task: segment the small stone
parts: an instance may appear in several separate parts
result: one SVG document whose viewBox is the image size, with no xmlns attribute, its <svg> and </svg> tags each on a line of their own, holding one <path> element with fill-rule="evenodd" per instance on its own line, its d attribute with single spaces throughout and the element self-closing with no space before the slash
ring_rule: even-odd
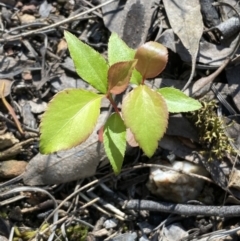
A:
<svg viewBox="0 0 240 241">
<path fill-rule="evenodd" d="M 25 81 L 29 81 L 29 82 L 32 80 L 32 76 L 31 71 L 27 70 L 22 72 L 22 77 Z"/>
<path fill-rule="evenodd" d="M 21 24 L 25 24 L 30 23 L 35 21 L 35 16 L 28 14 L 24 14 L 21 16 L 20 17 Z"/>
<path fill-rule="evenodd" d="M 232 174 L 231 177 L 229 184 L 229 188 L 235 188 L 239 190 L 240 190 L 240 170 L 235 169 Z"/>
<path fill-rule="evenodd" d="M 139 228 L 140 227 L 144 234 L 149 234 L 153 231 L 154 227 L 155 226 L 153 226 L 147 222 L 146 221 L 142 221 L 144 222 L 138 223 Z"/>
<path fill-rule="evenodd" d="M 188 232 L 186 232 L 180 223 L 175 223 L 173 224 L 172 224 L 164 228 L 163 233 L 164 231 L 164 235 L 162 235 L 166 238 L 163 240 L 172 241 L 179 241 L 188 236 Z"/>
<path fill-rule="evenodd" d="M 145 236 L 147 235 L 142 235 L 144 236 L 140 237 L 139 241 L 149 241 L 149 239 Z"/>
<path fill-rule="evenodd" d="M 117 220 L 113 218 L 114 219 L 109 219 L 104 222 L 104 224 L 103 224 L 106 229 L 109 229 L 117 227 L 118 221 Z"/>
<path fill-rule="evenodd" d="M 7 241 L 9 240 L 5 237 L 1 235 L 0 236 L 0 241 Z"/>
<path fill-rule="evenodd" d="M 98 237 L 99 238 L 105 236 L 109 236 L 110 234 L 108 230 L 104 228 L 93 232 L 92 235 L 93 233 L 94 237 Z"/>
<path fill-rule="evenodd" d="M 47 103 L 41 100 L 31 101 L 33 100 L 29 101 L 29 103 L 31 107 L 31 112 L 35 114 L 39 114 L 44 112 L 45 110 L 46 112 L 47 107 Z"/>
<path fill-rule="evenodd" d="M 0 178 L 12 178 L 16 177 L 20 175 L 24 172 L 27 165 L 27 162 L 23 161 L 11 160 L 7 160 L 9 161 L 4 161 L 0 162 Z"/>
<path fill-rule="evenodd" d="M 110 241 L 133 241 L 137 240 L 137 233 L 135 232 L 131 233 L 126 233 L 118 235 L 111 239 L 108 240 Z"/>
<path fill-rule="evenodd" d="M 150 192 L 166 200 L 166 201 L 170 201 L 178 203 L 184 203 L 197 197 L 203 188 L 204 182 L 203 180 L 186 174 L 181 173 L 181 171 L 191 174 L 191 173 L 200 175 L 204 176 L 208 176 L 208 172 L 206 171 L 204 167 L 185 161 L 173 161 L 171 167 L 170 163 L 165 165 L 178 171 L 168 170 L 163 170 L 155 167 L 151 168 L 149 180 L 147 184 L 146 184 Z"/>
<path fill-rule="evenodd" d="M 14 145 L 15 144 L 19 142 L 19 140 L 15 138 L 15 136 L 10 132 L 6 133 L 5 133 L 1 135 L 0 136 L 0 150 L 3 150 Z"/>
</svg>

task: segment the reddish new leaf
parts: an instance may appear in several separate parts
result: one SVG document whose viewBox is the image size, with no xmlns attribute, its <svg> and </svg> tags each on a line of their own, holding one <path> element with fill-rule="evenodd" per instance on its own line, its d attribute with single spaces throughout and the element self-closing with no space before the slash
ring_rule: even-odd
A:
<svg viewBox="0 0 240 241">
<path fill-rule="evenodd" d="M 168 52 L 166 47 L 164 47 L 161 43 L 151 41 L 144 44 L 137 49 L 136 53 L 134 58 L 138 60 L 137 64 L 136 65 L 136 70 L 140 72 L 144 79 L 150 78 L 154 78 L 155 77 L 163 71 L 167 63 L 168 59 Z"/>
<path fill-rule="evenodd" d="M 132 73 L 137 62 L 137 60 L 130 60 L 132 61 L 127 61 L 115 63 L 116 64 L 111 65 L 108 71 L 108 92 L 112 93 L 113 94 L 119 94 L 123 92 L 127 87 L 129 83 Z"/>
</svg>

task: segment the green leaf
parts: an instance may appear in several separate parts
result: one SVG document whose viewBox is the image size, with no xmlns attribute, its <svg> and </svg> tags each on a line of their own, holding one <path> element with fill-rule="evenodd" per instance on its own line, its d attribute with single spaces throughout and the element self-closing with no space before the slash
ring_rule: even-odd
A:
<svg viewBox="0 0 240 241">
<path fill-rule="evenodd" d="M 170 87 L 166 87 L 164 88 L 158 89 L 158 92 L 162 95 L 166 102 L 168 107 L 168 111 L 174 113 L 179 112 L 183 112 L 194 111 L 200 109 L 202 106 L 200 102 L 186 95 L 181 91 L 177 89 Z"/>
<path fill-rule="evenodd" d="M 47 110 L 44 114 L 41 121 L 40 130 L 41 134 L 40 141 L 40 152 L 46 154 L 65 149 L 68 149 L 80 144 L 86 140 L 92 132 L 97 120 L 100 113 L 100 109 L 101 99 L 105 96 L 96 94 L 95 93 L 80 89 L 67 89 L 56 94 L 50 103 Z"/>
<path fill-rule="evenodd" d="M 118 62 L 125 61 L 133 60 L 136 51 L 127 46 L 125 42 L 120 38 L 119 37 L 116 33 L 112 33 L 109 39 L 108 46 L 108 60 L 110 65 L 111 65 Z"/>
<path fill-rule="evenodd" d="M 130 81 L 131 83 L 136 85 L 140 85 L 143 79 L 142 75 L 135 69 L 134 68 Z"/>
<path fill-rule="evenodd" d="M 154 78 L 155 77 L 163 71 L 167 63 L 168 59 L 168 51 L 166 47 L 165 47 L 161 44 L 157 42 L 150 41 L 140 46 L 137 50 L 134 58 L 139 60 L 138 61 L 136 66 L 136 70 L 140 72 L 144 79 L 150 78 Z"/>
<path fill-rule="evenodd" d="M 122 112 L 125 125 L 131 130 L 134 135 L 135 139 L 148 157 L 151 157 L 154 153 L 158 145 L 158 141 L 163 135 L 166 129 L 168 122 L 168 113 L 167 106 L 164 100 L 160 94 L 143 85 L 140 85 L 128 94 L 124 99 L 122 105 Z"/>
<path fill-rule="evenodd" d="M 108 73 L 108 91 L 113 94 L 119 94 L 123 92 L 127 87 L 129 83 L 133 70 L 136 64 L 137 60 L 132 60 L 130 61 L 118 62 L 110 66 Z"/>
<path fill-rule="evenodd" d="M 113 113 L 109 118 L 105 124 L 104 129 L 104 136 L 103 134 L 104 145 L 105 151 L 109 159 L 115 174 L 118 174 L 121 170 L 122 165 L 126 148 L 126 128 L 120 115 L 116 113 Z"/>
<path fill-rule="evenodd" d="M 107 90 L 107 79 L 108 65 L 104 58 L 99 53 L 89 46 L 85 44 L 69 32 L 65 31 L 64 34 L 67 42 L 71 57 L 72 58 L 75 65 L 76 70 L 79 76 L 84 79 L 84 80 L 95 88 L 102 93 L 106 94 Z"/>
</svg>

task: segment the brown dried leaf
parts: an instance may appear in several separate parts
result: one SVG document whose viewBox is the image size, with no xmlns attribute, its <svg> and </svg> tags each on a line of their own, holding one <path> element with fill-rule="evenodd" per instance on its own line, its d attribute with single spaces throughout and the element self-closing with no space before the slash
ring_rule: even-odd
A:
<svg viewBox="0 0 240 241">
<path fill-rule="evenodd" d="M 102 144 L 100 149 L 98 149 L 100 144 L 96 141 L 90 143 L 87 140 L 86 142 L 76 147 L 69 150 L 57 152 L 56 154 L 45 155 L 39 154 L 34 157 L 29 163 L 24 174 L 23 180 L 25 184 L 30 186 L 37 185 L 44 185 L 64 183 L 92 176 L 95 174 L 99 161 L 103 158 L 105 153 Z"/>
<path fill-rule="evenodd" d="M 11 89 L 12 81 L 8 79 L 0 79 L 0 86 L 2 86 L 3 82 L 5 87 L 4 90 L 4 94 L 3 92 L 4 97 L 8 96 L 10 93 Z M 1 95 L 0 97 L 1 99 Z"/>
<path fill-rule="evenodd" d="M 110 31 L 115 32 L 126 42 L 128 46 L 132 48 L 136 48 L 145 42 L 147 37 L 148 31 L 151 25 L 154 20 L 155 15 L 152 13 L 156 10 L 155 5 L 156 0 L 132 0 L 130 1 L 115 1 L 103 7 L 102 6 L 104 24 Z M 105 0 L 101 0 L 101 2 L 105 2 Z"/>
<path fill-rule="evenodd" d="M 207 64 L 213 66 L 219 67 L 223 63 L 227 56 L 231 55 L 232 51 L 233 53 L 234 46 L 236 46 L 236 39 L 233 41 L 229 47 L 222 45 L 216 45 L 212 43 L 210 43 L 203 38 L 201 38 L 197 60 L 199 62 L 203 64 Z M 174 33 L 172 29 L 168 29 L 159 37 L 157 41 L 161 43 L 168 48 L 179 55 L 183 61 L 188 62 L 192 61 L 191 60 L 191 56 L 181 42 L 177 41 L 177 38 Z"/>
<path fill-rule="evenodd" d="M 67 42 L 63 39 L 62 38 L 58 44 L 57 49 L 57 54 L 60 55 L 63 51 L 67 50 Z"/>
<path fill-rule="evenodd" d="M 167 15 L 171 26 L 176 35 L 178 36 L 185 47 L 189 52 L 192 58 L 192 69 L 190 79 L 189 77 L 188 84 L 192 79 L 194 74 L 196 63 L 197 54 L 198 54 L 200 38 L 201 38 L 203 30 L 203 22 L 201 13 L 200 8 L 199 0 L 187 0 L 179 1 L 175 0 L 171 1 L 167 0 L 163 0 Z"/>
<path fill-rule="evenodd" d="M 103 145 L 98 142 L 98 138 L 97 131 L 103 124 L 106 118 L 107 112 L 105 112 L 100 115 L 98 123 L 93 134 L 89 137 L 87 141 L 76 147 L 69 150 L 64 151 L 60 151 L 56 153 L 48 155 L 44 155 L 40 154 L 36 155 L 29 163 L 23 176 L 23 180 L 26 185 L 44 185 L 61 183 L 65 183 L 71 181 L 76 180 L 94 175 L 97 167 L 99 163 L 105 156 Z"/>
</svg>

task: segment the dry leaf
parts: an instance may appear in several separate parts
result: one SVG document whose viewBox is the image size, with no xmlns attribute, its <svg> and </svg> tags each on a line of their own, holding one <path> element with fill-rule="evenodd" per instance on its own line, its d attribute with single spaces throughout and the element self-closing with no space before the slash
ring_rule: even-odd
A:
<svg viewBox="0 0 240 241">
<path fill-rule="evenodd" d="M 105 158 L 105 154 L 103 146 L 98 141 L 98 136 L 96 132 L 103 124 L 106 118 L 107 112 L 103 112 L 100 117 L 96 128 L 93 134 L 89 137 L 87 141 L 80 145 L 76 147 L 69 150 L 61 151 L 53 154 L 47 155 L 37 154 L 29 163 L 23 176 L 23 180 L 26 185 L 43 185 L 65 183 L 71 181 L 76 180 L 94 175 L 97 167 L 100 161 Z"/>
<path fill-rule="evenodd" d="M 135 48 L 147 41 L 146 40 L 147 34 L 153 20 L 153 13 L 155 10 L 156 5 L 160 0 L 147 0 L 149 1 L 141 0 L 132 0 L 127 2 L 123 5 L 122 1 L 113 2 L 103 7 L 102 6 L 104 24 L 110 31 L 115 32 L 126 42 L 129 47 Z M 105 0 L 100 1 L 105 2 Z"/>
<path fill-rule="evenodd" d="M 0 86 L 2 86 L 3 82 L 5 86 L 4 90 L 4 94 L 3 92 L 5 98 L 7 96 L 10 94 L 11 89 L 12 81 L 8 79 L 0 79 Z"/>
<path fill-rule="evenodd" d="M 196 63 L 197 54 L 198 54 L 200 38 L 201 38 L 203 30 L 203 22 L 201 13 L 199 0 L 182 0 L 184 1 L 174 0 L 171 1 L 167 0 L 163 0 L 167 15 L 171 26 L 175 34 L 178 36 L 185 47 L 189 52 L 192 58 L 192 68 L 191 75 L 188 81 L 189 84 L 192 79 L 194 74 Z"/>
<path fill-rule="evenodd" d="M 200 63 L 204 64 L 218 67 L 223 64 L 223 63 L 227 56 L 231 54 L 233 50 L 236 45 L 236 39 L 233 41 L 229 47 L 227 47 L 223 45 L 216 45 L 212 43 L 207 42 L 204 38 L 201 38 L 197 60 Z M 183 61 L 187 62 L 191 62 L 191 57 L 189 53 L 185 48 L 181 42 L 179 42 L 177 36 L 174 34 L 172 29 L 167 29 L 157 40 L 157 41 L 163 44 L 163 45 L 179 55 Z"/>
<path fill-rule="evenodd" d="M 29 163 L 24 174 L 23 180 L 25 184 L 30 186 L 37 185 L 44 185 L 65 183 L 71 181 L 77 180 L 83 178 L 89 177 L 94 175 L 97 167 L 101 159 L 105 154 L 103 147 L 102 146 L 98 152 L 98 148 L 99 142 L 95 141 L 89 144 L 88 141 L 76 147 L 66 151 L 61 151 L 54 154 L 47 155 L 37 154 Z"/>
<path fill-rule="evenodd" d="M 58 44 L 57 49 L 57 53 L 59 56 L 62 52 L 67 50 L 67 42 L 63 39 L 62 38 Z"/>
</svg>

